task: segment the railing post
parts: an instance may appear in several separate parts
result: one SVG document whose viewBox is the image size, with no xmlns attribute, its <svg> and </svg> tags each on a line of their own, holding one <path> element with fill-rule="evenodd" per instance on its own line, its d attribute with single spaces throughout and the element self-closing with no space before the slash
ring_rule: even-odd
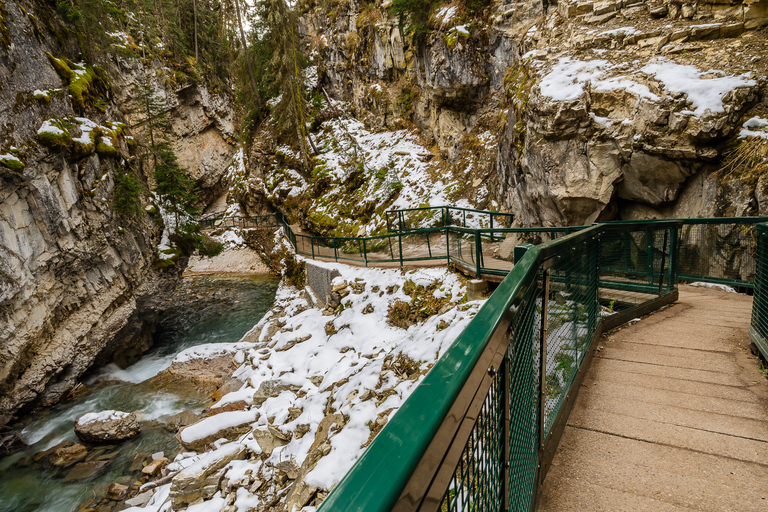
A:
<svg viewBox="0 0 768 512">
<path fill-rule="evenodd" d="M 492 243 L 494 241 L 493 220 L 493 215 L 491 212 L 490 217 L 490 230 L 491 228 L 490 239 Z"/>
<path fill-rule="evenodd" d="M 650 229 L 646 229 L 647 248 L 648 270 L 648 283 L 652 285 L 653 283 L 653 241 Z M 625 262 L 628 267 L 629 261 Z"/>
<path fill-rule="evenodd" d="M 333 239 L 334 255 L 335 261 L 338 262 L 338 257 L 337 238 L 333 236 L 332 241 Z"/>
<path fill-rule="evenodd" d="M 659 290 L 658 294 L 660 297 L 663 293 L 665 270 L 666 251 L 668 242 L 669 233 L 669 229 L 664 229 L 664 238 L 662 248 L 659 277 Z"/>
<path fill-rule="evenodd" d="M 550 281 L 548 270 L 544 270 L 542 277 L 542 303 L 541 308 L 540 345 L 540 363 L 539 430 L 539 447 L 537 470 L 537 485 L 542 484 L 540 479 L 542 475 L 541 468 L 543 461 L 546 427 L 546 404 L 547 386 L 546 381 L 547 377 L 546 370 L 547 348 L 548 310 L 548 304 Z"/>
<path fill-rule="evenodd" d="M 673 287 L 676 282 L 677 271 L 679 263 L 679 256 L 678 252 L 679 248 L 678 240 L 679 232 L 677 227 L 673 227 L 670 232 L 670 246 L 669 263 L 668 265 L 669 269 L 667 281 L 667 292 L 671 292 Z"/>
<path fill-rule="evenodd" d="M 400 265 L 402 268 L 403 264 L 403 260 L 402 241 L 402 236 L 399 232 L 398 234 L 399 248 L 399 257 Z"/>
<path fill-rule="evenodd" d="M 367 255 L 366 240 L 364 237 L 362 240 L 363 251 L 363 255 L 366 268 L 368 265 Z"/>
<path fill-rule="evenodd" d="M 314 243 L 314 237 L 310 237 L 310 242 L 312 258 L 314 259 L 315 258 Z"/>
<path fill-rule="evenodd" d="M 480 231 L 475 229 L 475 254 L 476 272 L 476 276 L 479 280 L 481 276 L 481 257 L 482 247 L 480 235 Z"/>
</svg>

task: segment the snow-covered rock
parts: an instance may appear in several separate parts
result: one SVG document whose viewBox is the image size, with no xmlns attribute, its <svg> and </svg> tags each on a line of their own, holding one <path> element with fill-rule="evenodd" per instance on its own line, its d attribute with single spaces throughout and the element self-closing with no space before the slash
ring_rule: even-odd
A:
<svg viewBox="0 0 768 512">
<path fill-rule="evenodd" d="M 136 414 L 112 410 L 98 412 L 85 414 L 75 422 L 75 433 L 80 440 L 97 443 L 123 441 L 139 435 L 141 428 L 137 418 Z"/>
</svg>

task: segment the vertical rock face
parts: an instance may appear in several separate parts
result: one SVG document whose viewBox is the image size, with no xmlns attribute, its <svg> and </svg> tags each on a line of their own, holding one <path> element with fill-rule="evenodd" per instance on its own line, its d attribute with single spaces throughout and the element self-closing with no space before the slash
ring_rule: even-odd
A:
<svg viewBox="0 0 768 512">
<path fill-rule="evenodd" d="M 67 85 L 52 66 L 50 55 L 75 57 L 79 51 L 70 40 L 58 40 L 50 28 L 56 24 L 45 5 L 4 1 L 9 42 L 0 52 L 0 154 L 11 155 L 23 164 L 14 168 L 0 163 L 0 426 L 8 421 L 23 407 L 55 403 L 93 365 L 115 360 L 127 365 L 151 345 L 153 325 L 163 307 L 163 299 L 176 285 L 185 262 L 183 257 L 174 269 L 158 270 L 153 265 L 161 231 L 154 219 L 142 211 L 138 216 L 119 215 L 113 208 L 116 170 L 129 168 L 146 184 L 146 172 L 128 147 L 130 126 L 136 122 L 134 94 L 135 75 L 123 71 L 139 62 L 114 59 L 103 66 L 112 84 L 92 93 L 104 101 L 100 109 L 76 106 L 67 92 Z M 229 101 L 198 86 L 176 91 L 157 86 L 170 107 L 179 158 L 204 187 L 218 188 L 234 148 L 232 144 L 232 115 Z M 102 135 L 79 152 L 73 141 L 87 136 L 84 118 L 106 129 L 121 126 L 109 141 Z M 69 133 L 61 146 L 45 142 L 38 131 L 48 119 L 59 123 Z"/>
</svg>

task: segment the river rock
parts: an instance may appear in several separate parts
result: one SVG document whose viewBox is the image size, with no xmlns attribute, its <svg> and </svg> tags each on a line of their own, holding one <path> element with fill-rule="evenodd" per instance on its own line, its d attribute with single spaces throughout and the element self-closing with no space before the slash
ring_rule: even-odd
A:
<svg viewBox="0 0 768 512">
<path fill-rule="evenodd" d="M 173 508 L 177 510 L 184 507 L 198 499 L 212 496 L 217 490 L 223 474 L 222 470 L 229 462 L 245 458 L 247 451 L 245 447 L 238 444 L 232 443 L 223 446 L 215 451 L 204 454 L 195 462 L 174 476 L 171 484 L 170 495 L 173 504 Z"/>
<path fill-rule="evenodd" d="M 54 466 L 67 467 L 72 465 L 85 459 L 88 453 L 88 451 L 86 447 L 80 444 L 72 444 L 74 445 L 59 448 L 52 453 L 50 457 L 50 461 Z"/>
<path fill-rule="evenodd" d="M 129 472 L 133 473 L 142 470 L 145 465 L 145 462 L 150 459 L 151 455 L 147 453 L 139 453 L 134 456 L 134 458 L 129 468 Z"/>
<path fill-rule="evenodd" d="M 65 483 L 74 481 L 87 480 L 95 478 L 104 473 L 107 469 L 109 465 L 109 461 L 91 461 L 89 462 L 81 462 L 75 465 L 65 477 L 62 481 Z"/>
<path fill-rule="evenodd" d="M 50 448 L 44 451 L 36 453 L 33 457 L 33 460 L 36 462 L 41 460 L 51 455 L 56 451 L 67 447 L 72 446 L 76 444 L 71 441 L 65 440 Z"/>
<path fill-rule="evenodd" d="M 148 464 L 141 470 L 142 473 L 151 476 L 156 476 L 164 467 L 168 465 L 170 461 L 164 457 L 160 457 L 153 460 Z"/>
<path fill-rule="evenodd" d="M 126 498 L 128 494 L 129 490 L 129 486 L 121 484 L 114 482 L 109 487 L 107 491 L 107 497 L 111 500 L 116 501 L 120 501 Z"/>
<path fill-rule="evenodd" d="M 121 441 L 135 437 L 140 433 L 141 427 L 135 414 L 112 410 L 108 410 L 96 413 L 89 413 L 78 419 L 75 423 L 75 434 L 83 441 L 96 443 Z"/>
</svg>

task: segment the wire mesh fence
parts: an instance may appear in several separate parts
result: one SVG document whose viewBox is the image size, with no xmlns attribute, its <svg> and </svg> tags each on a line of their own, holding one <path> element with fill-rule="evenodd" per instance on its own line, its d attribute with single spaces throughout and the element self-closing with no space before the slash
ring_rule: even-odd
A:
<svg viewBox="0 0 768 512">
<path fill-rule="evenodd" d="M 762 218 L 737 218 L 731 219 L 721 218 L 719 219 L 689 219 L 685 221 L 680 234 L 680 254 L 679 277 L 683 280 L 703 280 L 736 286 L 750 286 L 755 278 L 755 258 L 757 247 L 757 224 Z"/>
<path fill-rule="evenodd" d="M 756 259 L 753 304 L 751 323 L 749 332 L 751 338 L 760 351 L 764 358 L 768 358 L 768 224 L 758 224 L 756 227 Z"/>
</svg>

